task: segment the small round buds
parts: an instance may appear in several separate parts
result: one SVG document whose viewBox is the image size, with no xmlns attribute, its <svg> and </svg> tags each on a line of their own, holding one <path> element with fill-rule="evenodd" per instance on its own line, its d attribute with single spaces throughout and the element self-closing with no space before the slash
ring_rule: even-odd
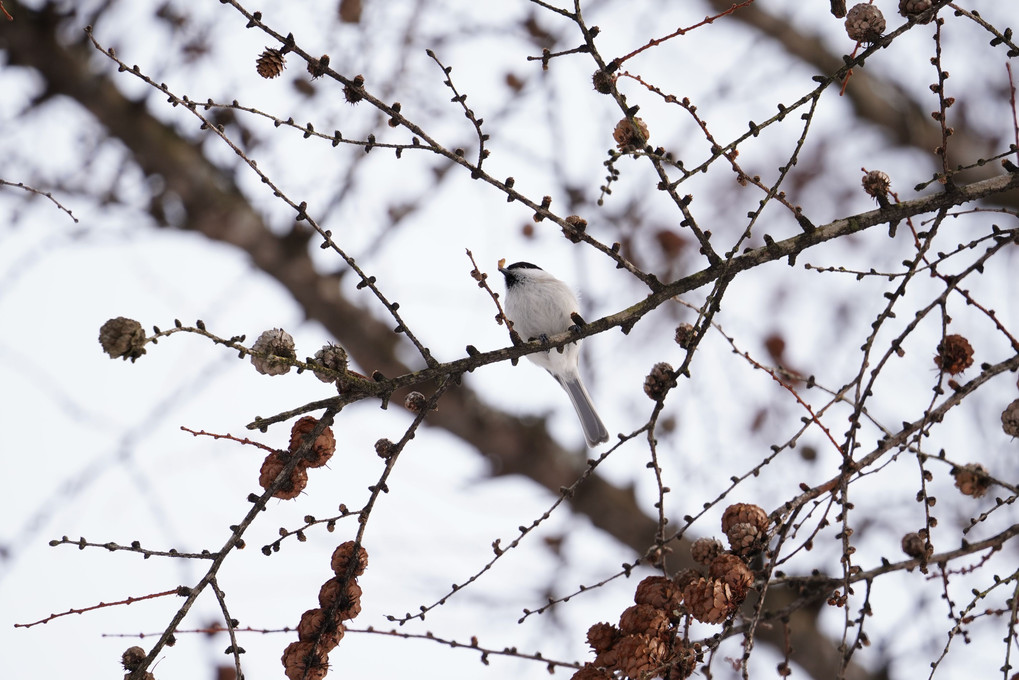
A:
<svg viewBox="0 0 1019 680">
<path fill-rule="evenodd" d="M 415 391 L 408 394 L 404 402 L 404 406 L 410 411 L 414 413 L 422 413 L 428 406 L 428 401 L 422 393 Z"/>
<path fill-rule="evenodd" d="M 375 450 L 377 455 L 382 459 L 387 460 L 395 454 L 396 450 L 396 445 L 390 440 L 386 438 L 381 438 L 375 444 Z"/>
<path fill-rule="evenodd" d="M 315 58 L 310 58 L 307 65 L 307 69 L 314 79 L 326 74 L 330 63 L 330 58 L 326 53 L 317 59 Z"/>
<path fill-rule="evenodd" d="M 587 225 L 587 221 L 576 215 L 571 215 L 565 218 L 564 223 L 563 232 L 567 239 L 574 243 L 580 243 L 582 240 L 581 235 L 586 231 Z"/>
<path fill-rule="evenodd" d="M 365 80 L 362 75 L 356 75 L 349 84 L 344 85 L 343 90 L 344 97 L 347 102 L 351 104 L 355 104 L 361 101 L 364 97 L 364 92 L 363 87 Z"/>
</svg>

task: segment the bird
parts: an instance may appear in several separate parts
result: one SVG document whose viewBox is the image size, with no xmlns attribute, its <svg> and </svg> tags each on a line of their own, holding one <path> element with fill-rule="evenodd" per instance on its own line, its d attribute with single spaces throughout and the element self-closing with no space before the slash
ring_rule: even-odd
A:
<svg viewBox="0 0 1019 680">
<path fill-rule="evenodd" d="M 499 270 L 505 278 L 506 292 L 504 312 L 514 331 L 525 341 L 536 340 L 548 341 L 548 337 L 563 333 L 576 324 L 572 318 L 579 308 L 577 297 L 567 284 L 532 263 L 519 261 L 503 268 L 501 260 Z M 578 415 L 588 446 L 592 447 L 609 440 L 609 433 L 598 415 L 579 373 L 579 340 L 563 346 L 527 355 L 529 360 L 548 371 L 566 392 Z"/>
</svg>

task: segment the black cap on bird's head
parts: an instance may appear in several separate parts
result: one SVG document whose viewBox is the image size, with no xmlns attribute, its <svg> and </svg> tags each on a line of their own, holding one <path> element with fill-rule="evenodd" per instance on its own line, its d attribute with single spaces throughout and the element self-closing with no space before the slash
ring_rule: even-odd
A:
<svg viewBox="0 0 1019 680">
<path fill-rule="evenodd" d="M 515 271 L 522 270 L 531 270 L 544 271 L 539 267 L 531 263 L 522 261 L 520 262 L 516 262 L 505 267 L 500 267 L 499 269 L 503 274 L 508 286 L 512 285 L 518 281 L 520 277 L 514 273 Z"/>
</svg>

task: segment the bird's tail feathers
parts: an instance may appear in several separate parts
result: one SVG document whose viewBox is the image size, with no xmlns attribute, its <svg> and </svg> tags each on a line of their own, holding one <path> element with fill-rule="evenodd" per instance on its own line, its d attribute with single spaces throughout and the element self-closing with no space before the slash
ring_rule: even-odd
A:
<svg viewBox="0 0 1019 680">
<path fill-rule="evenodd" d="M 597 413 L 589 395 L 583 383 L 578 375 L 560 377 L 556 376 L 558 381 L 567 393 L 576 411 L 582 426 L 588 445 L 593 447 L 600 443 L 608 441 L 609 433 Z"/>
</svg>

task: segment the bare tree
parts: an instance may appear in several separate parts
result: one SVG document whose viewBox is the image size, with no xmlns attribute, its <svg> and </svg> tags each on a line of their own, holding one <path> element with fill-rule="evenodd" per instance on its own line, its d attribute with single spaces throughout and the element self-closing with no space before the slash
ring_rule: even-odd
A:
<svg viewBox="0 0 1019 680">
<path fill-rule="evenodd" d="M 228 635 L 233 674 L 255 676 L 242 651 L 273 646 L 290 678 L 323 677 L 333 649 L 360 644 L 353 634 L 424 637 L 454 655 L 504 656 L 583 679 L 807 673 L 814 678 L 914 677 L 918 663 L 933 676 L 952 666 L 961 642 L 978 644 L 1009 679 L 1017 639 L 1016 498 L 1019 345 L 1014 297 L 1019 138 L 1012 67 L 1019 52 L 999 4 L 918 0 L 854 6 L 838 20 L 820 3 L 698 2 L 697 10 L 628 3 L 531 3 L 457 12 L 424 0 L 397 9 L 349 0 L 272 11 L 226 0 L 203 5 L 163 2 L 142 20 L 126 2 L 2 4 L 11 17 L 0 33 L 7 64 L 33 74 L 18 118 L 35 135 L 56 137 L 44 114 L 73 100 L 82 137 L 51 164 L 21 152 L 0 179 L 7 206 L 45 196 L 79 220 L 83 210 L 127 211 L 152 229 L 189 232 L 244 253 L 336 341 L 322 348 L 298 347 L 281 320 L 254 341 L 217 322 L 97 317 L 103 349 L 112 356 L 149 364 L 186 334 L 205 338 L 202 353 L 237 355 L 267 376 L 301 371 L 309 399 L 247 421 L 249 434 L 188 430 L 259 451 L 258 490 L 218 543 L 161 548 L 113 535 L 97 542 L 65 535 L 50 544 L 187 560 L 200 576 L 173 589 L 135 595 L 117 605 L 160 596 L 182 597 L 151 645 L 130 647 L 122 660 L 132 678 L 151 677 L 197 602 L 215 601 L 222 620 L 203 630 Z M 408 456 L 419 454 L 423 424 L 443 431 L 484 458 L 492 478 L 521 475 L 551 493 L 551 502 L 481 560 L 441 572 L 454 584 L 401 615 L 376 610 L 358 578 L 408 567 L 375 557 L 372 531 Z M 569 510 L 629 549 L 623 565 L 598 559 L 593 581 L 549 586 L 518 620 L 569 615 L 578 602 L 632 577 L 633 606 L 600 610 L 601 623 L 565 631 L 593 651 L 583 658 L 354 625 L 413 624 L 456 604 L 538 533 L 553 552 L 559 539 L 547 527 Z M 333 454 L 367 403 L 384 408 L 402 436 L 374 435 L 374 480 L 355 502 L 287 526 L 261 549 L 269 557 L 305 540 L 329 546 L 331 575 L 301 621 L 276 621 L 276 628 L 298 629 L 283 642 L 237 623 L 224 572 L 253 531 L 280 509 L 274 497 L 298 504 L 317 493 L 308 482 L 360 464 Z M 587 365 L 616 419 L 616 438 L 583 456 L 561 441 L 550 418 L 517 415 L 483 376 L 527 356 L 586 339 Z M 507 248 L 548 252 L 547 268 L 573 269 L 591 307 L 566 334 L 512 341 L 504 326 L 495 264 L 463 237 L 465 223 Z M 485 312 L 435 311 L 449 285 Z M 901 607 L 915 608 L 926 629 L 900 642 Z M 72 606 L 37 622 L 17 611 L 21 627 L 88 610 Z M 444 277 L 452 250 L 464 265 L 456 276 Z M 264 437 L 285 429 L 290 441 L 280 447 Z M 393 674 L 416 668 L 410 653 Z M 536 391 L 553 383 L 530 372 Z M 494 624 L 510 632 L 517 618 Z"/>
</svg>

